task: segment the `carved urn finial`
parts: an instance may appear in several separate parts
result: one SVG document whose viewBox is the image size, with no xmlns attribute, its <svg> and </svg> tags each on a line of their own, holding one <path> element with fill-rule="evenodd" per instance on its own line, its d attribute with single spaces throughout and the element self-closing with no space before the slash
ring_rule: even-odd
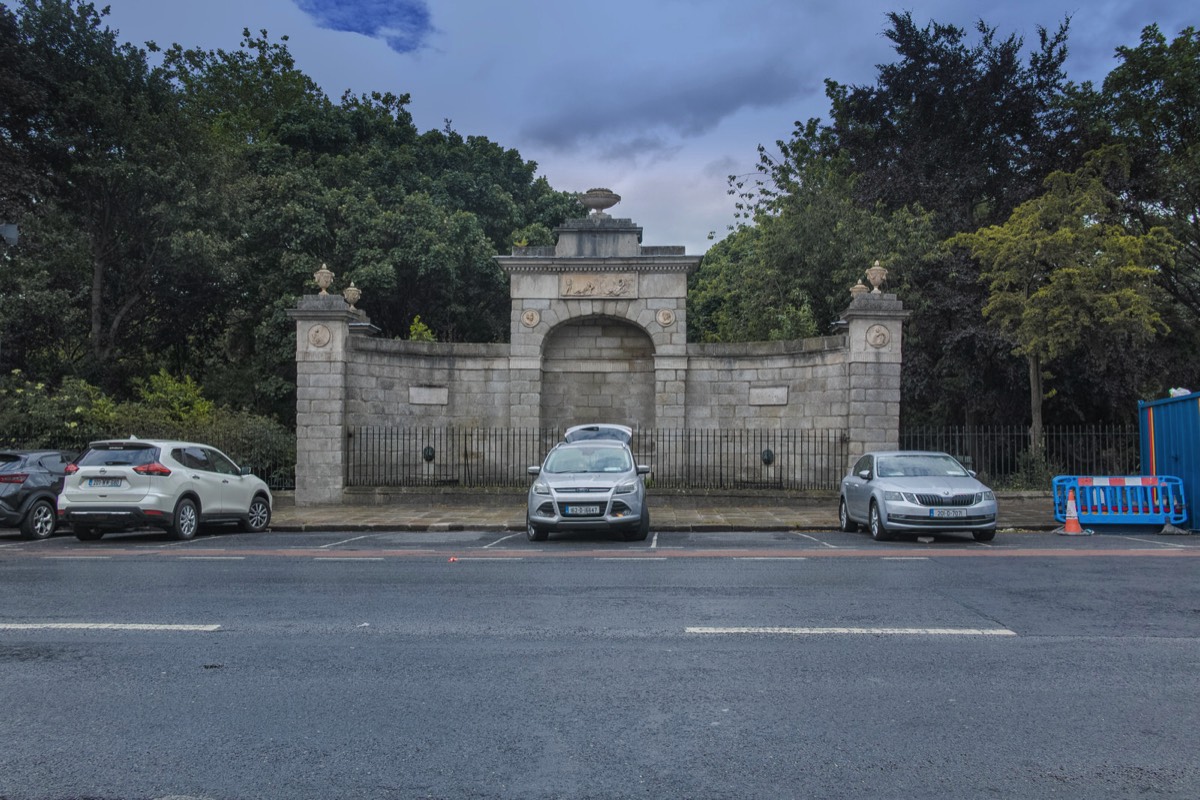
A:
<svg viewBox="0 0 1200 800">
<path fill-rule="evenodd" d="M 346 302 L 348 303 L 350 310 L 357 310 L 355 304 L 360 299 L 362 294 L 360 289 L 356 287 L 352 280 L 349 285 L 343 291 L 343 296 Z"/>
<path fill-rule="evenodd" d="M 593 188 L 584 193 L 577 195 L 579 202 L 590 211 L 592 218 L 601 219 L 610 217 L 604 211 L 620 202 L 621 197 L 606 188 Z"/>
<path fill-rule="evenodd" d="M 328 269 L 323 262 L 319 270 L 313 273 L 314 280 L 320 289 L 319 295 L 328 295 L 327 290 L 336 274 Z"/>
<path fill-rule="evenodd" d="M 880 261 L 876 260 L 871 268 L 866 270 L 867 277 L 873 287 L 872 294 L 881 294 L 880 286 L 887 278 L 888 270 L 881 266 Z"/>
<path fill-rule="evenodd" d="M 870 291 L 864 284 L 860 278 L 856 285 L 852 286 L 850 290 L 852 297 L 852 299 Z"/>
</svg>

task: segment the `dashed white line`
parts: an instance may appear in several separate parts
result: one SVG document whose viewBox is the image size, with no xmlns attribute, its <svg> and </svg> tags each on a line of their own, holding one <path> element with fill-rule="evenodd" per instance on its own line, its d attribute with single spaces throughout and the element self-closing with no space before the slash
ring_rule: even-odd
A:
<svg viewBox="0 0 1200 800">
<path fill-rule="evenodd" d="M 177 560 L 194 560 L 217 561 L 238 561 L 245 560 L 245 556 L 180 556 Z"/>
<path fill-rule="evenodd" d="M 319 562 L 348 562 L 371 561 L 384 561 L 385 559 L 381 557 L 347 557 L 325 556 L 315 557 L 312 560 Z"/>
<path fill-rule="evenodd" d="M 1002 628 L 990 629 L 958 628 L 895 628 L 873 627 L 687 627 L 684 632 L 692 634 L 719 635 L 742 634 L 775 635 L 898 635 L 921 636 L 1017 636 L 1014 631 Z"/>
<path fill-rule="evenodd" d="M 155 632 L 159 631 L 182 632 L 214 632 L 220 630 L 221 625 L 175 624 L 115 623 L 0 623 L 0 630 L 98 630 L 143 631 Z"/>
<path fill-rule="evenodd" d="M 881 557 L 881 560 L 900 561 L 929 561 L 928 557 L 895 556 L 890 557 Z"/>
<path fill-rule="evenodd" d="M 665 557 L 659 556 L 627 556 L 623 557 L 597 557 L 593 560 L 600 561 L 664 561 L 669 560 Z"/>
<path fill-rule="evenodd" d="M 807 560 L 807 557 L 791 557 L 786 556 L 782 557 L 734 557 L 734 560 L 759 561 L 803 561 Z"/>
</svg>

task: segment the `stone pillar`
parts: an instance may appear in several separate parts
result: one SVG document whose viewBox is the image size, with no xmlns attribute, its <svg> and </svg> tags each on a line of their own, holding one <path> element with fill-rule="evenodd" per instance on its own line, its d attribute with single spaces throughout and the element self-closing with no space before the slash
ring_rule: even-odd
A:
<svg viewBox="0 0 1200 800">
<path fill-rule="evenodd" d="M 297 458 L 295 503 L 300 506 L 342 503 L 346 479 L 346 451 L 347 443 L 346 410 L 347 368 L 352 330 L 370 326 L 365 314 L 350 307 L 340 295 L 305 295 L 288 314 L 296 323 L 297 408 L 296 427 Z"/>
<path fill-rule="evenodd" d="M 903 322 L 909 314 L 894 294 L 870 293 L 865 291 L 854 296 L 843 317 L 847 325 L 848 348 L 847 361 L 849 454 L 851 462 L 867 451 L 898 448 L 899 442 L 900 396 Z"/>
</svg>

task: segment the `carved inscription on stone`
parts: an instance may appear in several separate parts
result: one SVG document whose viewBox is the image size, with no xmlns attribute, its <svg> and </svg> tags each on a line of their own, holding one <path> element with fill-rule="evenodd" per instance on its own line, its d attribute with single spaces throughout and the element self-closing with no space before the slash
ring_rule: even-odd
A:
<svg viewBox="0 0 1200 800">
<path fill-rule="evenodd" d="M 560 298 L 610 298 L 637 299 L 637 273 L 568 273 L 560 276 Z"/>
</svg>

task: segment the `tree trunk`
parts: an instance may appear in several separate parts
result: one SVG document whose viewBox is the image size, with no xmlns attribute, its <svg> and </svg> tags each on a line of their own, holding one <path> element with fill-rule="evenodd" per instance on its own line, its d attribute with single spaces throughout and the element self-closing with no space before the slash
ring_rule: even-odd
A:
<svg viewBox="0 0 1200 800">
<path fill-rule="evenodd" d="M 1030 454 L 1040 460 L 1043 454 L 1044 436 L 1043 429 L 1042 406 L 1044 396 L 1042 370 L 1039 356 L 1029 354 L 1027 361 L 1029 369 L 1030 391 L 1031 423 L 1029 431 L 1030 439 Z"/>
</svg>

